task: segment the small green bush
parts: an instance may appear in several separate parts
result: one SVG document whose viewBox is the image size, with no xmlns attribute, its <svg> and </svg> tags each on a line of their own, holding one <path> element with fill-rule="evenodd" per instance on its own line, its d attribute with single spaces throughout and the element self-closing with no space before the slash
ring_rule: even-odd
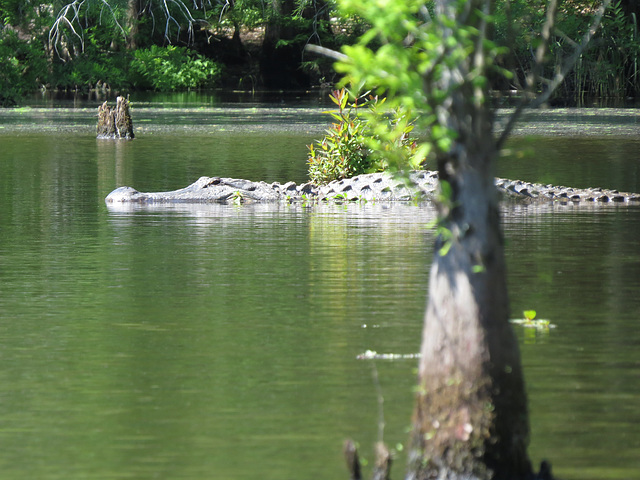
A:
<svg viewBox="0 0 640 480">
<path fill-rule="evenodd" d="M 367 94 L 358 97 L 349 104 L 349 92 L 344 88 L 330 93 L 331 100 L 338 106 L 338 110 L 327 112 L 336 120 L 327 131 L 324 138 L 309 146 L 308 171 L 310 180 L 317 185 L 366 173 L 385 170 L 392 166 L 399 168 L 408 167 L 418 144 L 409 135 L 413 126 L 406 127 L 395 142 L 382 140 L 374 131 L 368 118 L 389 115 L 379 109 L 384 100 L 378 102 L 378 98 Z M 403 115 L 394 111 L 387 121 L 392 128 Z M 396 158 L 391 162 L 389 158 L 395 154 Z M 364 108 L 365 114 L 358 111 Z M 396 160 L 399 154 L 400 160 Z"/>
<path fill-rule="evenodd" d="M 147 49 L 139 49 L 134 54 L 134 58 L 131 62 L 131 81 L 138 88 L 144 89 L 146 88 L 161 91 L 170 91 L 186 89 L 211 87 L 219 80 L 221 73 L 221 68 L 219 64 L 185 48 L 176 46 L 160 47 L 154 45 Z"/>
</svg>

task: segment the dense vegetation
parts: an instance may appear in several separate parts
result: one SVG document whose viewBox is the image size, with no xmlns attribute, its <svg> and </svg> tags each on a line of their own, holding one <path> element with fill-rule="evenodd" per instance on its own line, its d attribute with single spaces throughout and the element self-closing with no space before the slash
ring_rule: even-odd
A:
<svg viewBox="0 0 640 480">
<path fill-rule="evenodd" d="M 15 104 L 24 94 L 41 88 L 84 91 L 95 88 L 175 90 L 225 86 L 248 89 L 259 88 L 296 89 L 333 81 L 332 60 L 304 52 L 305 45 L 311 43 L 334 49 L 353 42 L 369 25 L 356 15 L 340 15 L 333 0 L 202 0 L 165 2 L 158 0 L 65 0 L 46 3 L 34 0 L 0 0 L 0 59 L 4 67 L 0 72 L 0 105 Z M 559 91 L 559 99 L 574 102 L 585 96 L 635 97 L 640 89 L 638 78 L 640 46 L 637 23 L 640 6 L 632 0 L 618 0 L 610 9 L 590 50 L 583 54 L 574 72 Z M 499 61 L 524 78 L 530 68 L 537 39 L 535 34 L 544 20 L 544 5 L 538 0 L 496 0 L 495 24 L 498 41 L 511 49 Z M 585 31 L 594 8 L 593 2 L 585 0 L 563 0 L 549 56 L 548 69 L 572 47 L 572 41 Z M 511 90 L 515 86 L 499 77 L 493 86 L 500 90 Z M 516 22 L 518 29 L 506 28 Z"/>
<path fill-rule="evenodd" d="M 308 164 L 310 180 L 318 185 L 345 178 L 349 178 L 360 174 L 395 169 L 418 168 L 421 159 L 412 164 L 418 146 L 417 139 L 412 137 L 413 124 L 402 109 L 397 108 L 389 112 L 384 109 L 385 100 L 368 92 L 358 95 L 354 95 L 346 89 L 342 88 L 331 93 L 330 98 L 337 107 L 335 111 L 327 112 L 333 117 L 334 122 L 321 140 L 309 146 Z M 393 131 L 399 128 L 398 134 L 392 139 L 380 132 L 388 129 Z"/>
</svg>

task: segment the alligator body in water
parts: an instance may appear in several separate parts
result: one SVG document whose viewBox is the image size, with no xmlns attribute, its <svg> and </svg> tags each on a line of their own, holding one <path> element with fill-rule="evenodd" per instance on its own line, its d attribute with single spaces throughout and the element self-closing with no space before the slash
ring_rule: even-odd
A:
<svg viewBox="0 0 640 480">
<path fill-rule="evenodd" d="M 438 174 L 433 171 L 415 171 L 407 174 L 397 175 L 386 173 L 372 173 L 332 182 L 322 186 L 306 183 L 298 185 L 292 181 L 284 184 L 276 183 L 256 182 L 240 179 L 213 177 L 202 177 L 187 187 L 175 191 L 144 193 L 140 192 L 131 187 L 120 187 L 111 192 L 104 200 L 108 203 L 159 204 L 164 203 L 227 203 L 296 201 L 413 201 L 432 198 L 438 188 Z M 640 204 L 640 194 L 627 193 L 597 188 L 583 189 L 539 184 L 496 178 L 496 187 L 506 198 L 531 202 L 593 203 Z"/>
</svg>

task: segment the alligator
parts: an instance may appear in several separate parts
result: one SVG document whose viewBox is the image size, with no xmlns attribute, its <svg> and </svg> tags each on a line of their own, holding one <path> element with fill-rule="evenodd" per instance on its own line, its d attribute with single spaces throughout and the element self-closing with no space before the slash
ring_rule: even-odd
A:
<svg viewBox="0 0 640 480">
<path fill-rule="evenodd" d="M 127 186 L 120 187 L 112 191 L 105 199 L 107 204 L 122 203 L 140 204 L 185 203 L 226 203 L 332 201 L 419 201 L 432 199 L 438 190 L 438 175 L 436 171 L 422 170 L 396 174 L 384 172 L 359 175 L 352 178 L 333 181 L 325 185 L 315 185 L 311 183 L 298 184 L 291 182 L 281 184 L 277 182 L 270 183 L 240 179 L 204 176 L 185 188 L 172 191 L 144 193 Z M 615 204 L 640 204 L 640 194 L 622 192 L 598 188 L 589 188 L 585 189 L 548 185 L 496 178 L 495 185 L 505 200 L 529 202 L 554 202 L 580 204 L 584 203 Z"/>
</svg>

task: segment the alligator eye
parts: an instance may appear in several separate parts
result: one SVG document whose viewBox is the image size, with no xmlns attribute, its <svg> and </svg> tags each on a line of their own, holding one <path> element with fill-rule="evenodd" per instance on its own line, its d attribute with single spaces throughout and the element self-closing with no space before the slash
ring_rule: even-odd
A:
<svg viewBox="0 0 640 480">
<path fill-rule="evenodd" d="M 205 184 L 203 188 L 205 188 L 212 185 L 217 185 L 221 183 L 221 179 L 218 177 L 213 177 L 206 185 Z"/>
</svg>

